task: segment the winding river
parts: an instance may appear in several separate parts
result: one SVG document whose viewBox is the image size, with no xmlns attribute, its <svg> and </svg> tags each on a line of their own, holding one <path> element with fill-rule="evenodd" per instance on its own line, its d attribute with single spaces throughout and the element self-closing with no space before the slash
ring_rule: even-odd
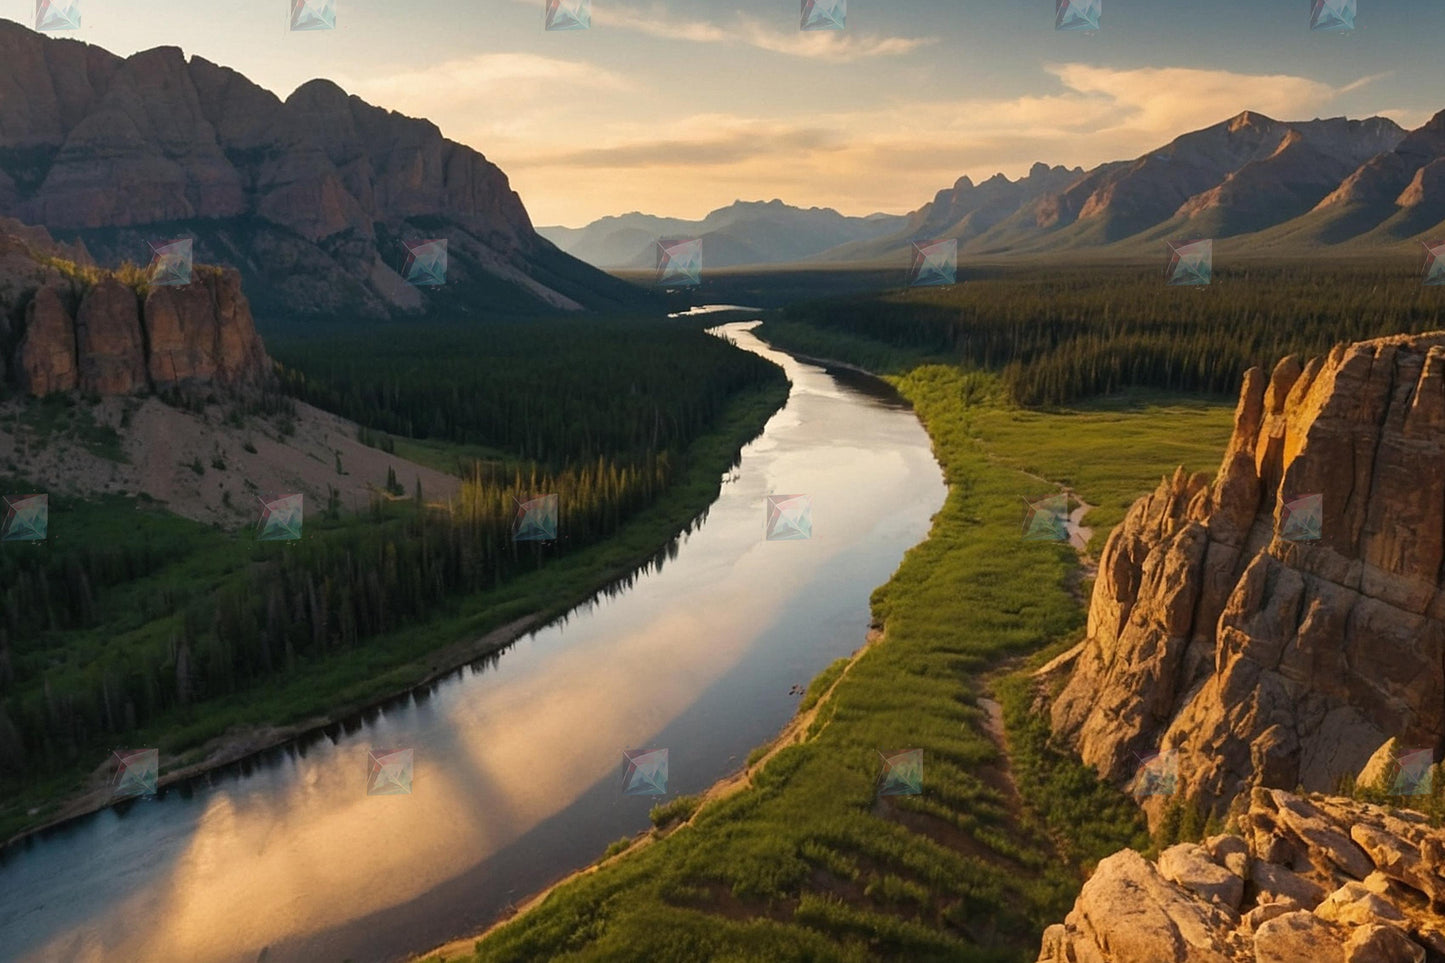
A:
<svg viewBox="0 0 1445 963">
<path fill-rule="evenodd" d="M 645 829 L 655 797 L 622 794 L 624 749 L 669 749 L 668 798 L 701 790 L 740 767 L 751 748 L 771 738 L 794 713 L 799 697 L 789 692 L 862 644 L 868 625 L 870 592 L 889 578 L 907 549 L 923 539 L 946 494 L 942 476 L 918 420 L 885 384 L 848 370 L 824 370 L 768 348 L 742 322 L 715 331 L 783 366 L 793 384 L 788 403 L 744 451 L 702 523 L 681 539 L 669 560 L 485 660 L 334 733 L 282 748 L 147 799 L 91 815 L 12 848 L 0 864 L 0 956 L 7 960 L 149 963 L 331 963 L 397 960 L 483 928 L 530 894 L 595 859 L 610 842 Z M 808 540 L 764 540 L 767 494 L 808 494 L 814 530 Z M 413 792 L 401 795 L 366 794 L 369 749 L 413 749 Z"/>
</svg>

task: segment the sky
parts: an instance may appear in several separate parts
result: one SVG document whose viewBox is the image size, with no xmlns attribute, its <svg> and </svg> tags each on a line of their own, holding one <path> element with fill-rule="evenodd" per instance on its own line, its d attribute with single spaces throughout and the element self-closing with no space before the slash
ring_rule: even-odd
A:
<svg viewBox="0 0 1445 963">
<path fill-rule="evenodd" d="M 1360 0 L 1353 32 L 1310 31 L 1310 0 L 1103 0 L 1100 31 L 1055 31 L 1055 0 L 849 0 L 843 31 L 800 31 L 800 0 L 593 0 L 589 30 L 544 31 L 545 0 L 337 0 L 334 31 L 290 32 L 290 0 L 81 0 L 82 27 L 64 34 L 125 55 L 164 44 L 236 69 L 283 98 L 305 81 L 324 76 L 372 103 L 434 121 L 445 135 L 480 151 L 506 172 L 536 224 L 575 226 L 629 210 L 692 219 L 739 199 L 828 207 L 853 215 L 913 211 L 960 177 L 1021 176 L 1036 161 L 1073 167 L 1135 157 L 1184 133 L 1251 109 L 1280 120 L 1383 115 L 1414 128 L 1445 106 L 1435 91 L 1445 3 L 1422 0 Z M 0 16 L 33 25 L 35 0 L 0 0 Z"/>
</svg>

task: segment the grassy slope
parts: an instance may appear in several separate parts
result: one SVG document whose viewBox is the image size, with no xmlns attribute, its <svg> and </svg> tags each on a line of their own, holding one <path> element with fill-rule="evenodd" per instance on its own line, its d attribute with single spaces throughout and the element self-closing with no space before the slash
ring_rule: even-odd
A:
<svg viewBox="0 0 1445 963">
<path fill-rule="evenodd" d="M 994 379 L 928 364 L 892 380 L 914 404 L 931 436 L 951 489 L 928 540 L 910 551 L 894 577 L 873 595 L 874 618 L 885 626 L 885 639 L 861 652 L 820 708 L 806 739 L 783 749 L 752 775 L 752 788 L 702 808 L 690 824 L 558 889 L 536 908 L 477 944 L 476 961 L 583 960 L 1033 960 L 1042 926 L 1063 916 L 1082 879 L 1082 863 L 1125 845 L 1141 845 L 1141 826 L 1124 798 L 1077 765 L 1046 756 L 1038 728 L 1010 736 L 1026 750 L 1019 782 L 1031 803 L 1018 806 L 975 702 L 983 674 L 1009 660 L 1077 634 L 1084 614 L 1065 586 L 1076 559 L 1064 545 L 1019 541 L 1020 494 L 1039 485 L 1012 465 L 1071 483 L 1106 518 L 1182 461 L 1190 470 L 1215 468 L 1229 431 L 1231 409 L 1223 404 L 1158 398 L 1049 415 L 1011 412 L 997 405 Z M 924 794 L 875 799 L 878 750 L 924 749 Z M 770 322 L 759 333 L 784 346 L 859 363 L 882 347 L 793 337 Z M 1062 805 L 1045 794 L 1066 791 Z"/>
<path fill-rule="evenodd" d="M 440 668 L 438 653 L 448 641 L 474 638 L 533 613 L 544 623 L 652 558 L 666 542 L 716 497 L 719 481 L 740 450 L 787 397 L 785 385 L 736 397 L 715 429 L 690 448 L 687 474 L 613 538 L 508 582 L 496 590 L 467 597 L 436 619 L 374 639 L 342 657 L 301 665 L 282 682 L 173 712 L 161 723 L 134 732 L 131 744 L 160 747 L 165 771 L 202 760 L 207 743 L 233 727 L 280 726 L 342 718 L 421 682 Z M 124 643 L 127 634 L 168 635 L 177 616 L 143 617 L 141 600 L 154 596 L 160 584 L 186 595 L 216 591 L 237 574 L 237 536 L 216 531 L 158 510 L 146 500 L 111 496 L 92 502 L 52 498 L 52 529 L 83 530 L 96 539 L 146 538 L 163 545 L 176 561 L 156 577 L 134 581 L 104 594 L 107 622 L 101 628 L 75 634 L 68 647 L 70 659 L 93 661 L 106 646 Z M 52 818 L 94 763 L 90 760 L 47 780 L 0 784 L 0 841 Z M 419 446 L 441 467 L 477 450 L 426 443 Z M 373 523 L 368 515 L 339 522 L 317 522 L 316 528 Z M 24 483 L 12 479 L 4 490 L 30 490 Z"/>
</svg>

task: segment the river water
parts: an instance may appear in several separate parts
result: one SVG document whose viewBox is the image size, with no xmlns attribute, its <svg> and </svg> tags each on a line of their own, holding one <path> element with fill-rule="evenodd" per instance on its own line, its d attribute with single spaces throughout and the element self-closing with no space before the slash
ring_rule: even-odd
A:
<svg viewBox="0 0 1445 963">
<path fill-rule="evenodd" d="M 767 348 L 743 323 L 716 328 L 740 347 L 781 363 L 793 384 L 788 403 L 745 450 L 701 524 L 678 541 L 675 557 L 486 660 L 334 731 L 42 834 L 10 850 L 0 863 L 0 957 L 6 960 L 150 963 L 331 963 L 397 960 L 483 928 L 517 902 L 600 855 L 608 843 L 646 828 L 655 797 L 622 794 L 625 749 L 668 748 L 668 796 L 698 792 L 741 766 L 751 748 L 771 738 L 794 713 L 799 697 L 788 692 L 864 642 L 871 590 L 888 579 L 907 549 L 924 538 L 946 492 L 919 421 L 885 384 L 847 370 L 826 371 Z M 767 494 L 807 494 L 812 506 L 812 538 L 787 542 L 764 539 Z M 368 751 L 413 749 L 412 792 L 400 795 L 367 795 Z"/>
</svg>

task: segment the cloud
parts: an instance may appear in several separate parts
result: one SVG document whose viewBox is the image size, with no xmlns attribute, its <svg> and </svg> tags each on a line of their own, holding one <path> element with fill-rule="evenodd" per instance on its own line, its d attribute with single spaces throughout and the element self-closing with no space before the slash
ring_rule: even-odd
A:
<svg viewBox="0 0 1445 963">
<path fill-rule="evenodd" d="M 644 7 L 609 1 L 598 5 L 592 11 L 593 29 L 618 29 L 635 31 L 657 38 L 709 44 L 737 44 L 796 57 L 834 62 L 852 62 L 869 58 L 905 55 L 936 42 L 937 38 L 908 38 L 861 34 L 856 31 L 801 31 L 792 20 L 777 25 L 738 13 L 730 26 L 699 19 L 681 19 L 672 14 L 665 4 L 655 3 Z M 513 0 L 520 4 L 534 5 L 536 0 Z"/>
<path fill-rule="evenodd" d="M 547 85 L 576 83 L 592 90 L 627 91 L 636 89 L 636 84 L 628 78 L 584 62 L 521 52 L 484 53 L 417 68 L 404 68 L 361 77 L 336 76 L 336 80 L 344 88 L 366 99 L 392 106 L 400 102 L 421 104 L 425 116 L 432 116 L 438 106 L 454 107 L 460 102 L 487 100 L 503 95 L 510 104 L 518 98 L 555 96 L 555 90 Z"/>
</svg>

